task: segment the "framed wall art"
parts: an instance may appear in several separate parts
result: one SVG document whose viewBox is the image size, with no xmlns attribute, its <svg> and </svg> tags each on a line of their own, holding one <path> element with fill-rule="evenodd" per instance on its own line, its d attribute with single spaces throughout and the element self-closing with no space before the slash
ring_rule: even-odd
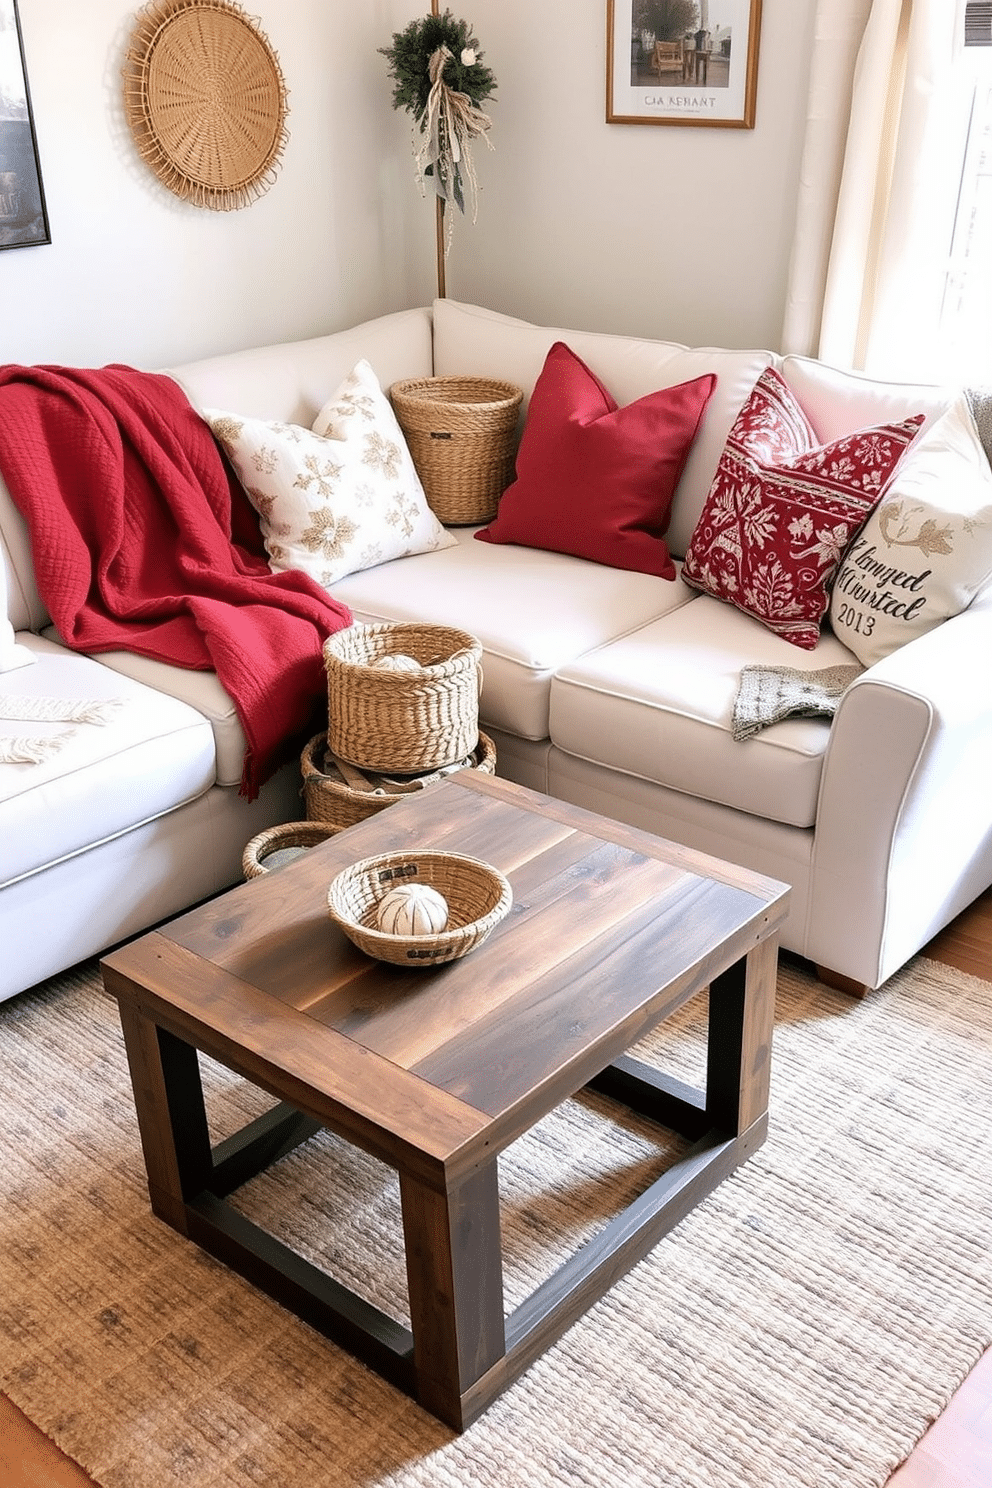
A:
<svg viewBox="0 0 992 1488">
<path fill-rule="evenodd" d="M 607 123 L 753 128 L 754 124 L 761 0 L 607 0 Z"/>
<path fill-rule="evenodd" d="M 51 242 L 28 86 L 16 0 L 0 0 L 0 249 L 40 245 Z"/>
</svg>

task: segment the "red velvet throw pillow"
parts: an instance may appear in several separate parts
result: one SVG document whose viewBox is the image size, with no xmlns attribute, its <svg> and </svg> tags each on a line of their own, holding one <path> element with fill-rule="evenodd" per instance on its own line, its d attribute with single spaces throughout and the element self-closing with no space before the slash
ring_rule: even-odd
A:
<svg viewBox="0 0 992 1488">
<path fill-rule="evenodd" d="M 682 576 L 687 582 L 741 609 L 796 646 L 810 650 L 816 646 L 831 587 L 841 557 L 883 495 L 903 455 L 923 421 L 923 414 L 900 422 L 860 430 L 826 445 L 818 445 L 811 425 L 782 377 L 771 367 L 762 374 L 733 425 L 684 562 Z"/>
<path fill-rule="evenodd" d="M 588 367 L 562 341 L 552 345 L 533 391 L 516 463 L 516 479 L 502 495 L 496 519 L 474 536 L 489 543 L 508 543 L 572 554 L 608 565 L 674 579 L 676 572 L 663 536 L 668 527 L 672 497 L 717 377 L 709 375 L 646 395 L 622 409 Z"/>
</svg>

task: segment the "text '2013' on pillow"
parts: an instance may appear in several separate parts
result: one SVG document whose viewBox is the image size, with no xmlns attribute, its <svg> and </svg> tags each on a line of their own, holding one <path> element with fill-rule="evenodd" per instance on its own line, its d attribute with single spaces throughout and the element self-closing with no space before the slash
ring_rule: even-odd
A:
<svg viewBox="0 0 992 1488">
<path fill-rule="evenodd" d="M 965 609 L 992 571 L 992 472 L 965 397 L 961 397 L 917 439 L 880 502 L 844 556 L 831 593 L 830 622 L 835 633 L 866 667 Z"/>
<path fill-rule="evenodd" d="M 814 649 L 829 601 L 830 586 L 844 552 L 877 503 L 924 419 L 920 416 L 858 431 L 825 445 L 818 445 L 811 425 L 782 377 L 771 367 L 762 374 L 733 425 L 684 562 L 683 576 L 690 584 L 732 604 L 798 647 Z"/>
<path fill-rule="evenodd" d="M 258 515 L 271 569 L 301 569 L 326 588 L 345 576 L 393 559 L 451 546 L 455 541 L 431 511 L 396 416 L 369 362 L 361 360 L 317 415 L 311 430 L 283 422 L 249 418 L 217 409 L 204 410 L 204 416 L 222 446 Z"/>
<path fill-rule="evenodd" d="M 561 341 L 552 345 L 533 391 L 516 463 L 516 479 L 502 495 L 496 519 L 474 535 L 485 542 L 513 544 L 567 553 L 615 567 L 675 579 L 675 569 L 665 541 L 674 491 L 717 379 L 712 374 L 651 393 L 622 408 L 582 360 Z"/>
</svg>

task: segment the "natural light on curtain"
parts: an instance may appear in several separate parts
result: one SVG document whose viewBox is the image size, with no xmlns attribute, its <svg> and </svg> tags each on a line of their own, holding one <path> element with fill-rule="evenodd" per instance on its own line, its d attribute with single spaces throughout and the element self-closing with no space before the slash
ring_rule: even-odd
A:
<svg viewBox="0 0 992 1488">
<path fill-rule="evenodd" d="M 820 356 L 830 364 L 861 369 L 877 376 L 930 382 L 966 380 L 948 347 L 945 310 L 955 222 L 972 100 L 962 81 L 965 0 L 818 0 L 796 233 L 783 334 L 784 350 Z"/>
</svg>

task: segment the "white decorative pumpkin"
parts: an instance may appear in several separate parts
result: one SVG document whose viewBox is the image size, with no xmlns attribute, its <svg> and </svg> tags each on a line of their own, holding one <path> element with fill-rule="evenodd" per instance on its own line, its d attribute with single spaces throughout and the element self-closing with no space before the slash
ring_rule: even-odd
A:
<svg viewBox="0 0 992 1488">
<path fill-rule="evenodd" d="M 371 663 L 372 667 L 377 669 L 404 672 L 420 671 L 420 664 L 412 657 L 403 653 L 388 653 L 380 656 Z"/>
<path fill-rule="evenodd" d="M 385 933 L 402 936 L 410 936 L 436 934 L 444 930 L 448 922 L 448 905 L 443 895 L 428 885 L 416 883 L 397 886 L 388 892 L 377 906 L 377 928 Z"/>
</svg>

